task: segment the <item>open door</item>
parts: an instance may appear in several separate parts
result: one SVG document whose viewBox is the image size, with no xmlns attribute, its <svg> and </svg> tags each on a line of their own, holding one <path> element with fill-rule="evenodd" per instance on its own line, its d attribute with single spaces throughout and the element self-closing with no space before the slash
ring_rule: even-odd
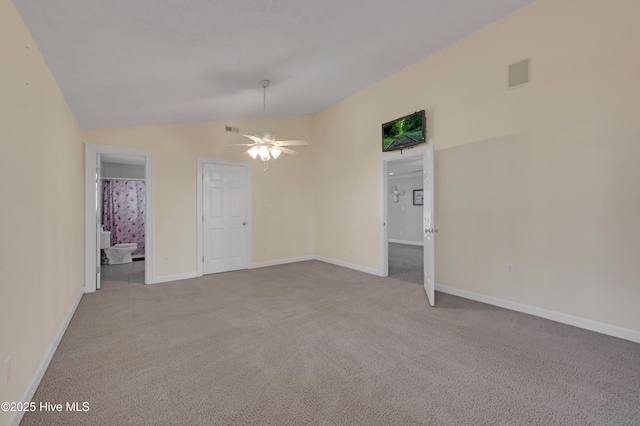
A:
<svg viewBox="0 0 640 426">
<path fill-rule="evenodd" d="M 424 237 L 424 287 L 431 306 L 435 306 L 435 285 L 434 262 L 434 240 L 435 234 L 439 231 L 434 226 L 434 144 L 433 139 L 429 139 L 424 157 L 423 182 L 423 211 Z"/>
<path fill-rule="evenodd" d="M 101 285 L 101 243 L 102 201 L 102 188 L 100 164 L 101 164 L 101 154 L 96 154 L 95 193 L 96 204 L 95 208 L 96 216 L 96 258 L 96 290 L 100 289 Z"/>
</svg>

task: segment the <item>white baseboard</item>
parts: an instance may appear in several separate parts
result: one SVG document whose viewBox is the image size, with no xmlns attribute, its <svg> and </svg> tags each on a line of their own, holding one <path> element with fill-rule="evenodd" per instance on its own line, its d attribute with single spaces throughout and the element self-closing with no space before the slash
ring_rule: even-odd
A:
<svg viewBox="0 0 640 426">
<path fill-rule="evenodd" d="M 259 262 L 252 263 L 249 267 L 249 269 L 252 269 L 273 266 L 310 260 L 315 260 L 317 256 L 311 255 L 307 255 L 309 256 L 304 256 L 288 258 Z"/>
<path fill-rule="evenodd" d="M 404 244 L 409 245 L 420 246 L 424 246 L 424 242 L 418 242 L 405 240 L 389 239 L 388 238 L 388 242 L 391 243 Z"/>
<path fill-rule="evenodd" d="M 298 262 L 312 260 L 316 260 L 344 267 L 378 276 L 381 276 L 381 272 L 376 269 L 350 263 L 334 259 L 313 255 L 303 256 L 290 258 L 280 259 L 269 261 L 252 263 L 249 269 L 265 267 L 278 265 Z"/>
<path fill-rule="evenodd" d="M 363 272 L 374 275 L 379 276 L 383 276 L 381 272 L 377 269 L 367 267 L 338 260 L 324 257 L 322 256 L 315 256 L 315 259 L 323 262 L 332 264 Z"/>
<path fill-rule="evenodd" d="M 197 277 L 197 273 L 195 272 L 188 272 L 190 273 L 185 273 L 172 275 L 168 275 L 155 277 L 152 284 L 156 284 L 161 283 L 173 281 L 188 279 Z"/>
<path fill-rule="evenodd" d="M 546 309 L 507 300 L 485 295 L 440 284 L 436 284 L 435 289 L 441 292 L 480 302 L 544 318 L 569 325 L 607 335 L 639 343 L 640 343 L 640 332 L 588 319 Z"/>
<path fill-rule="evenodd" d="M 23 402 L 30 402 L 32 399 L 50 363 L 65 332 L 73 316 L 84 293 L 84 285 L 80 290 L 71 308 L 60 327 L 53 341 L 50 345 L 35 373 L 30 383 L 21 400 Z M 16 411 L 11 415 L 7 424 L 10 426 L 18 426 L 20 423 L 24 415 L 24 411 Z"/>
</svg>

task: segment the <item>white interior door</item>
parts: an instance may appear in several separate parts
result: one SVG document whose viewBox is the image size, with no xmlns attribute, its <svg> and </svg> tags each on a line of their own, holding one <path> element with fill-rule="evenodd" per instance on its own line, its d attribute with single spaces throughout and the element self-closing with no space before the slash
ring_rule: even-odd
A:
<svg viewBox="0 0 640 426">
<path fill-rule="evenodd" d="M 203 163 L 203 195 L 203 274 L 209 274 L 247 268 L 247 222 L 248 218 L 247 191 L 248 172 L 245 167 L 219 164 Z"/>
<path fill-rule="evenodd" d="M 434 262 L 434 239 L 435 235 L 438 231 L 434 226 L 434 144 L 433 139 L 429 140 L 424 158 L 423 187 L 423 211 L 424 233 L 424 287 L 431 306 L 435 305 L 435 285 Z"/>
<path fill-rule="evenodd" d="M 95 208 L 96 214 L 96 291 L 101 288 L 101 250 L 100 246 L 101 240 L 102 200 L 101 169 L 100 171 L 101 158 L 101 154 L 96 154 L 96 163 L 95 194 L 96 204 Z"/>
</svg>

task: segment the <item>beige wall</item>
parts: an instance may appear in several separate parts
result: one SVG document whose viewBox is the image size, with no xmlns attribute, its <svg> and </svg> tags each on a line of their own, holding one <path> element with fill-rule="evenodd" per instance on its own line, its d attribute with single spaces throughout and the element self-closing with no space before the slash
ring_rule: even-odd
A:
<svg viewBox="0 0 640 426">
<path fill-rule="evenodd" d="M 225 125 L 236 127 L 249 134 L 263 131 L 262 120 L 233 120 L 83 131 L 83 141 L 87 143 L 122 146 L 153 151 L 154 191 L 154 276 L 158 277 L 197 272 L 197 216 L 196 195 L 197 156 L 239 161 L 249 161 L 251 165 L 252 183 L 252 262 L 258 262 L 310 255 L 314 253 L 314 209 L 312 164 L 313 146 L 295 148 L 301 155 L 295 157 L 285 154 L 275 161 L 270 161 L 268 170 L 264 172 L 262 163 L 242 154 L 246 149 L 224 146 L 236 143 L 246 143 L 250 141 L 238 134 L 225 132 Z M 267 128 L 281 139 L 305 139 L 311 142 L 311 116 L 306 116 L 267 118 Z M 165 258 L 169 258 L 168 264 L 163 263 Z"/>
<path fill-rule="evenodd" d="M 11 357 L 11 379 L 7 387 L 0 381 L 0 401 L 18 401 L 23 395 L 83 286 L 83 148 L 78 125 L 58 87 L 19 15 L 10 1 L 0 0 L 0 325 L 0 372 L 7 358 Z M 6 424 L 10 413 L 0 412 L 0 424 Z"/>
<path fill-rule="evenodd" d="M 637 186 L 640 170 L 635 164 L 640 152 L 640 84 L 639 28 L 634 21 L 640 14 L 640 2 L 633 0 L 599 1 L 540 0 L 316 115 L 314 124 L 316 199 L 316 254 L 378 269 L 378 159 L 381 155 L 379 124 L 423 107 L 427 110 L 429 135 L 436 141 L 436 223 L 440 231 L 436 243 L 436 282 L 447 285 L 640 331 L 640 312 L 634 302 L 640 299 L 640 271 L 634 263 L 638 253 L 640 205 Z M 507 65 L 528 57 L 532 57 L 532 83 L 514 90 L 506 90 Z M 505 274 L 507 263 L 515 265 L 514 274 Z"/>
</svg>

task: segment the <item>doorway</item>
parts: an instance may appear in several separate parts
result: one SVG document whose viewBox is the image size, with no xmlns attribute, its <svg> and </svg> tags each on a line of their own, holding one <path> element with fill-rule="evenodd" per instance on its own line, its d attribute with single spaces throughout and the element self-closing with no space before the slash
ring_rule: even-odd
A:
<svg viewBox="0 0 640 426">
<path fill-rule="evenodd" d="M 100 145 L 86 144 L 85 155 L 85 292 L 93 292 L 100 289 L 119 288 L 153 283 L 153 210 L 152 153 L 149 151 Z M 110 203 L 118 196 L 125 196 L 126 200 L 114 201 L 127 211 L 115 211 Z M 132 250 L 125 250 L 123 244 L 130 246 Z M 118 224 L 118 217 L 124 221 Z M 125 217 L 124 212 L 133 217 Z M 129 201 L 135 204 L 128 206 Z"/>
<path fill-rule="evenodd" d="M 198 157 L 198 183 L 197 187 L 198 215 L 198 276 L 242 269 L 247 269 L 250 263 L 251 241 L 251 226 L 250 167 L 248 163 Z"/>
<path fill-rule="evenodd" d="M 145 285 L 145 237 L 147 230 L 145 224 L 146 208 L 145 204 L 146 198 L 145 165 L 144 157 L 106 154 L 100 154 L 100 183 L 98 202 L 101 231 L 101 276 L 99 289 L 103 290 Z M 124 243 L 131 246 L 123 257 L 112 247 L 122 247 Z"/>
<path fill-rule="evenodd" d="M 430 304 L 434 307 L 435 301 L 434 256 L 434 237 L 438 230 L 434 225 L 434 142 L 431 138 L 425 145 L 409 150 L 405 153 L 401 151 L 382 155 L 379 160 L 379 185 L 380 191 L 379 202 L 380 232 L 381 236 L 379 246 L 380 276 L 390 276 L 390 251 L 397 248 L 411 252 L 411 245 L 419 246 L 419 238 L 415 233 L 415 223 L 409 228 L 391 228 L 389 220 L 394 208 L 389 207 L 390 203 L 403 200 L 405 221 L 410 213 L 414 213 L 422 218 L 420 230 L 423 246 L 422 282 Z M 422 176 L 422 185 L 416 180 L 401 181 L 400 178 L 412 176 Z M 419 271 L 419 265 L 414 264 L 410 267 Z M 391 244 L 401 244 L 406 247 L 389 246 Z M 403 256 L 403 252 L 399 252 L 398 256 Z M 414 253 L 415 258 L 420 253 Z M 418 167 L 421 162 L 422 170 Z"/>
<path fill-rule="evenodd" d="M 424 249 L 422 225 L 423 217 L 422 206 L 414 202 L 414 195 L 423 190 L 423 156 L 419 155 L 395 160 L 387 162 L 387 218 L 386 222 L 387 226 L 388 276 L 420 285 L 423 285 L 424 255 Z"/>
</svg>

